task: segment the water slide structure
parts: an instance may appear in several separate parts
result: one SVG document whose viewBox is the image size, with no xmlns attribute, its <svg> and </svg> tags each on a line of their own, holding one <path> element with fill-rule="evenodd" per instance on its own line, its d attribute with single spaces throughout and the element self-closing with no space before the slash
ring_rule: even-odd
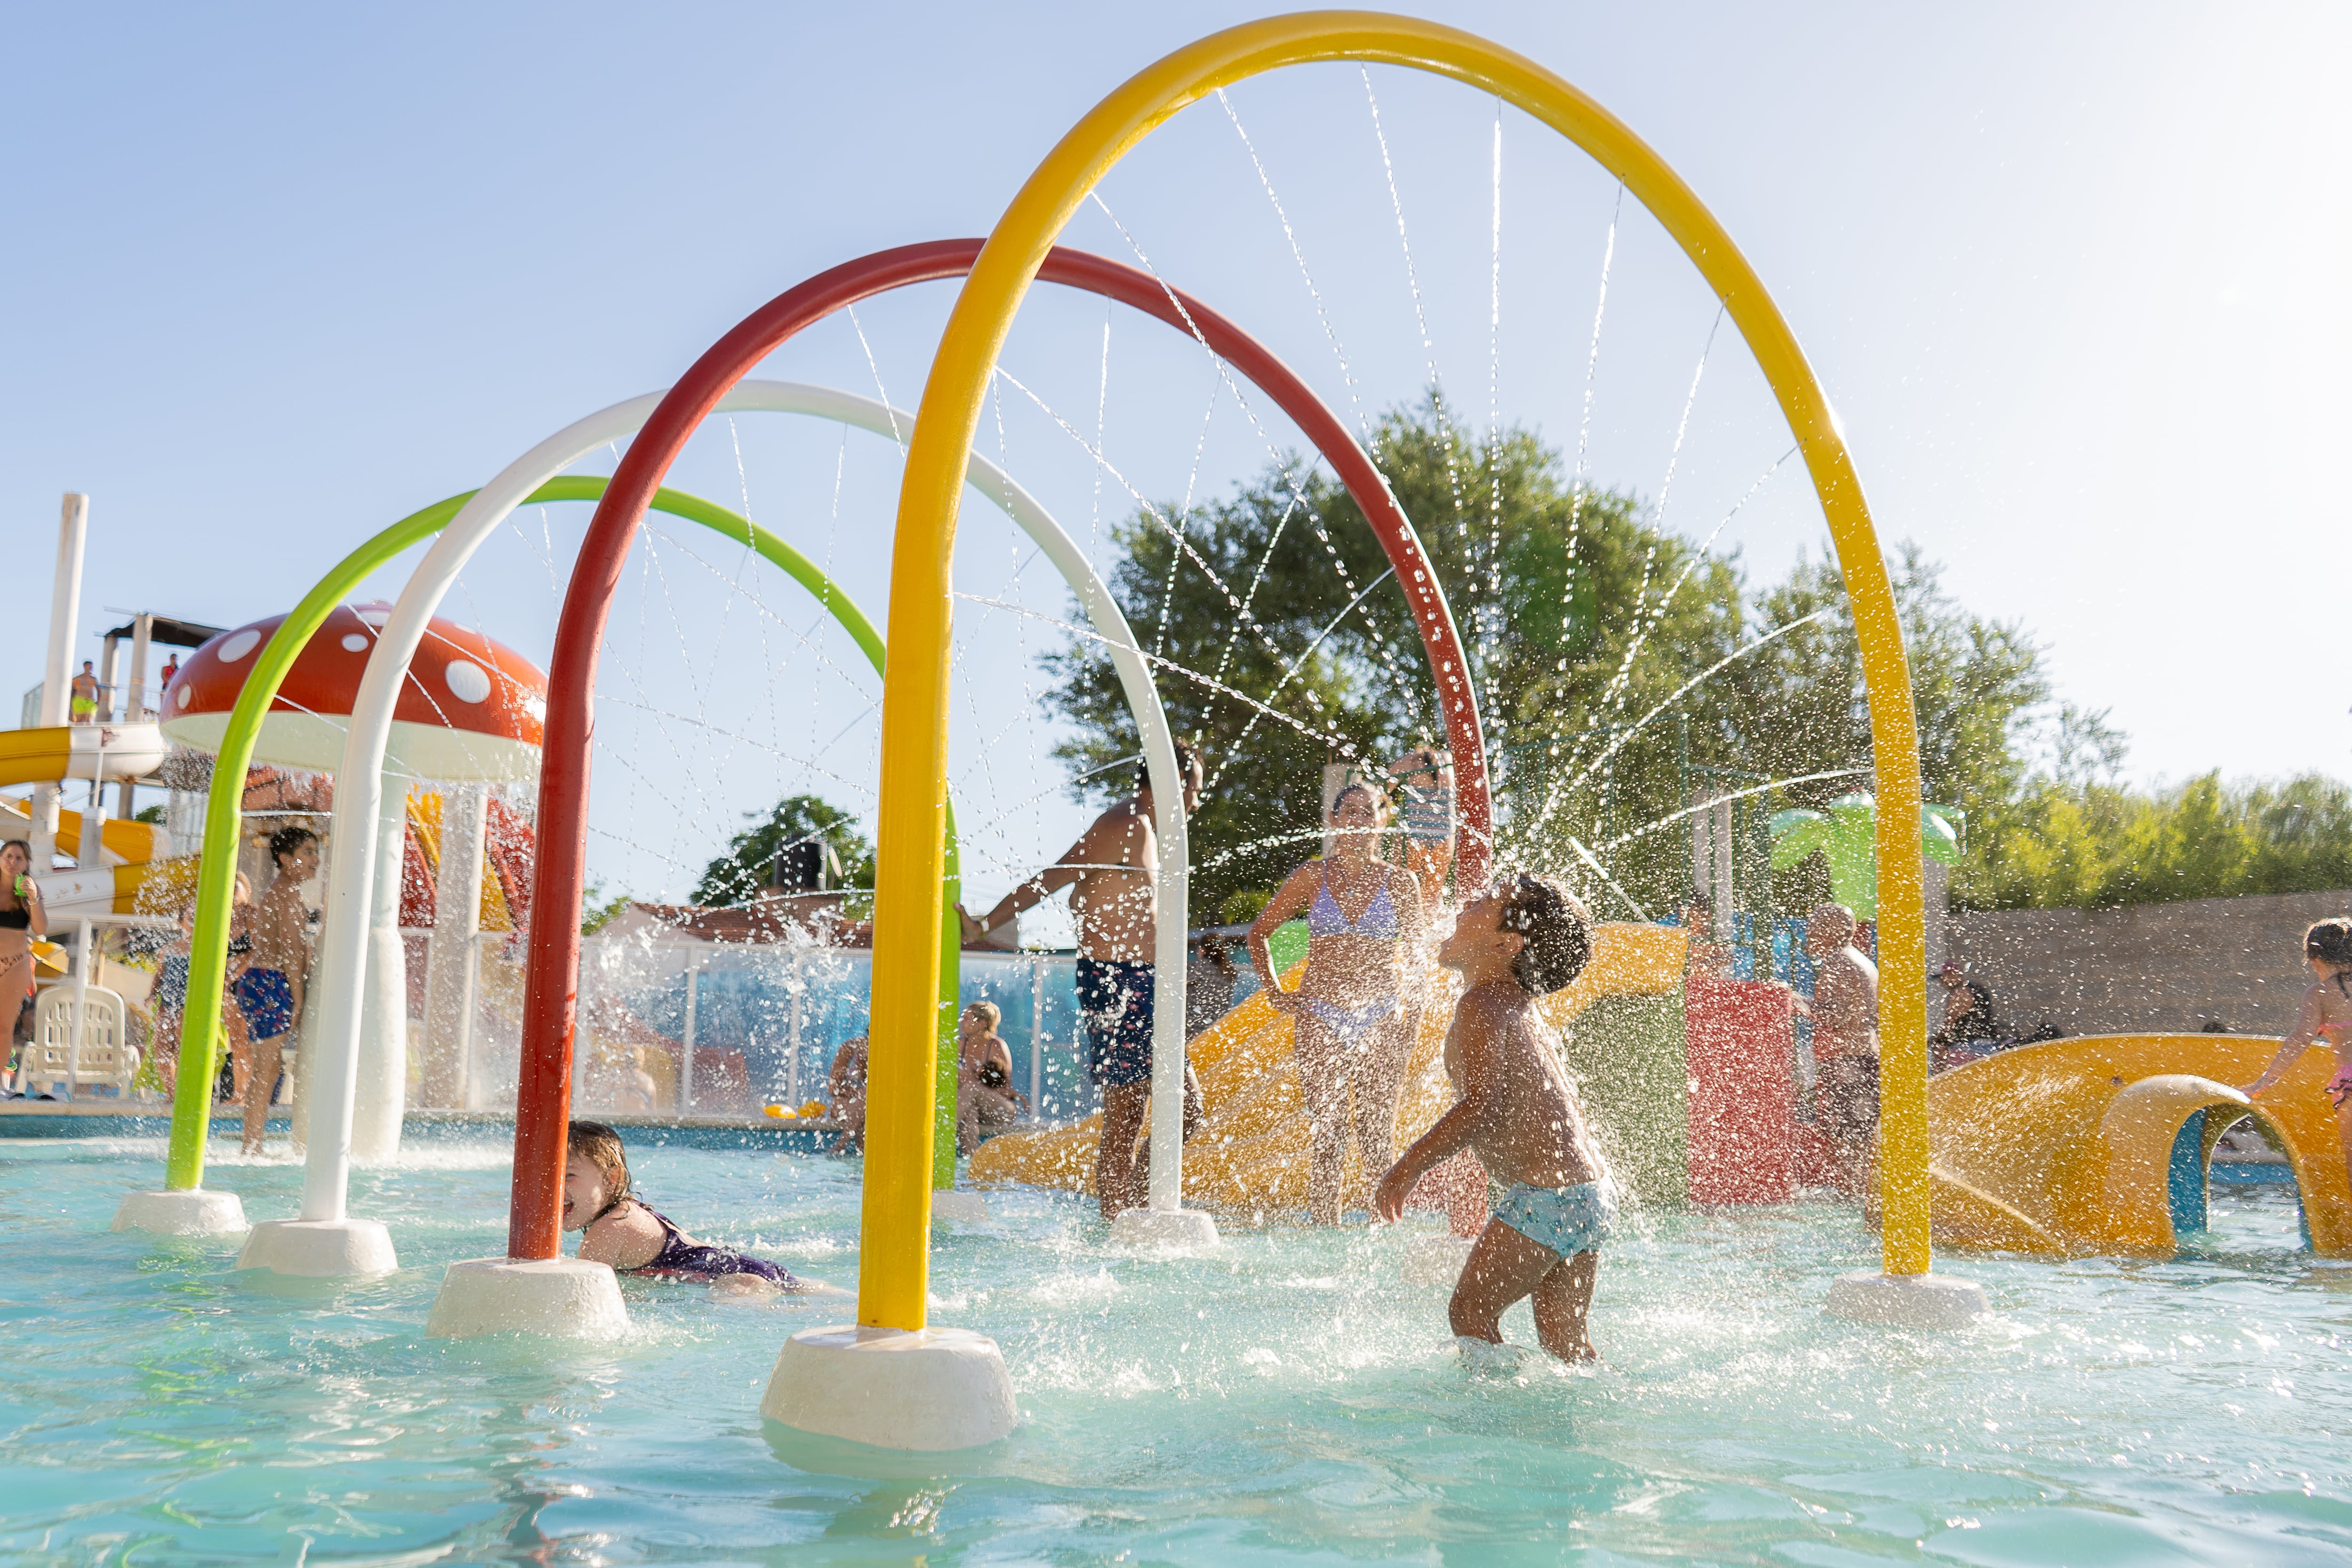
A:
<svg viewBox="0 0 2352 1568">
<path fill-rule="evenodd" d="M 2306 1242 L 2321 1257 L 2352 1257 L 2352 1194 L 2338 1118 L 2323 1088 L 2334 1066 L 2331 1051 L 2309 1051 L 2277 1085 L 2252 1102 L 2234 1085 L 2253 1081 L 2280 1047 L 2277 1037 L 2200 1034 L 2091 1036 L 2017 1047 L 1937 1076 L 1929 1084 L 1928 1120 L 1934 1237 L 1938 1244 L 2040 1254 L 2173 1257 L 2180 1235 L 2205 1229 L 2207 1181 L 2215 1144 L 2229 1125 L 2249 1115 L 2288 1161 L 2301 1202 Z"/>
<path fill-rule="evenodd" d="M 1643 1201 L 1727 1205 L 1785 1201 L 1820 1176 L 1826 1150 L 1797 1119 L 1787 992 L 1774 985 L 1684 975 L 1688 934 L 1678 927 L 1611 922 L 1598 927 L 1593 960 L 1575 983 L 1539 1004 L 1548 1023 L 1560 1033 L 1567 1063 L 1619 1179 Z M 1184 1199 L 1247 1220 L 1305 1207 L 1309 1132 L 1292 1056 L 1293 1019 L 1255 994 L 1188 1043 L 1207 1115 L 1186 1149 Z M 968 1171 L 978 1185 L 1034 1184 L 1090 1191 L 1101 1119 L 1096 1115 L 1073 1127 L 998 1134 L 974 1152 Z M 1429 981 L 1396 1114 L 1399 1148 L 1426 1131 L 1454 1100 L 1440 1056 L 1454 993 L 1453 977 L 1440 973 Z M 1296 986 L 1303 940 L 1271 944 L 1287 986 Z M 1425 1206 L 1475 1206 L 1483 1221 L 1483 1180 L 1475 1206 L 1423 1184 Z M 1347 1180 L 1357 1190 L 1369 1178 L 1351 1146 Z"/>
<path fill-rule="evenodd" d="M 81 914 L 124 914 L 139 910 L 141 890 L 150 878 L 173 864 L 170 836 L 152 824 L 100 816 L 97 864 L 93 865 L 83 843 L 84 813 L 59 808 L 57 842 L 83 863 L 72 870 L 42 873 L 37 877 L 52 921 L 68 921 Z M 166 747 L 156 723 L 143 722 L 71 724 L 0 731 L 0 787 L 26 784 L 60 786 L 69 780 L 113 783 L 147 778 L 161 764 Z M 31 837 L 32 807 L 25 801 L 0 797 L 0 837 Z"/>
</svg>

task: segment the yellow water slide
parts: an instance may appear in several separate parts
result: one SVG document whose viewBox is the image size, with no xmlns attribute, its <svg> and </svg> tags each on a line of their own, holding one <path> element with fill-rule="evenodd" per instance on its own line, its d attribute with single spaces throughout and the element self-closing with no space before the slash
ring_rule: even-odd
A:
<svg viewBox="0 0 2352 1568">
<path fill-rule="evenodd" d="M 1292 1018 L 1255 994 L 1189 1043 L 1188 1057 L 1202 1086 L 1206 1122 L 1185 1147 L 1184 1197 L 1188 1205 L 1252 1216 L 1306 1205 L 1309 1135 L 1292 1053 Z M 1552 1026 L 1560 1028 L 1601 995 L 1662 994 L 1681 985 L 1686 935 L 1678 928 L 1627 923 L 1598 927 L 1593 959 L 1574 984 L 1545 999 L 1541 1007 Z M 1069 1128 L 1004 1133 L 983 1144 L 972 1156 L 969 1173 L 977 1185 L 1032 1184 L 1090 1192 L 1101 1120 L 1098 1114 Z M 1456 981 L 1443 972 L 1429 980 L 1397 1112 L 1398 1147 L 1419 1136 L 1454 1102 L 1440 1057 Z M 1347 1184 L 1354 1191 L 1364 1182 L 1351 1142 Z M 1297 985 L 1300 965 L 1284 974 L 1285 986 Z"/>
<path fill-rule="evenodd" d="M 165 748 L 156 724 L 84 724 L 0 731 L 0 786 L 52 784 L 98 777 L 109 781 L 144 778 L 159 765 Z M 156 859 L 163 835 L 152 824 L 109 819 L 101 824 L 100 841 L 108 864 L 57 875 L 69 879 L 69 886 L 45 876 L 45 894 L 54 911 L 104 905 L 108 913 L 135 913 L 155 901 L 142 902 L 141 892 L 153 878 L 184 875 L 192 891 L 194 858 Z M 23 801 L 0 796 L 0 829 L 8 837 L 26 837 L 30 827 L 29 806 Z M 83 816 L 78 811 L 59 811 L 58 845 L 70 854 L 79 846 Z"/>
<path fill-rule="evenodd" d="M 30 784 L 58 784 L 69 778 L 87 780 L 99 771 L 107 781 L 145 777 L 160 764 L 165 747 L 155 723 L 84 724 L 0 731 L 0 787 Z"/>
<path fill-rule="evenodd" d="M 1937 1245 L 1982 1247 L 2044 1255 L 2171 1256 L 2179 1219 L 2202 1213 L 2206 1169 L 2215 1141 L 2229 1124 L 2251 1113 L 2292 1166 L 2312 1249 L 2324 1256 L 2352 1256 L 2352 1191 L 2336 1114 L 2323 1088 L 2334 1066 L 2328 1050 L 2310 1051 L 2277 1086 L 2252 1103 L 2233 1086 L 2252 1081 L 2280 1047 L 2276 1037 L 2188 1034 L 2095 1036 L 2011 1049 L 1931 1079 L 1928 1103 L 1933 1237 Z"/>
</svg>

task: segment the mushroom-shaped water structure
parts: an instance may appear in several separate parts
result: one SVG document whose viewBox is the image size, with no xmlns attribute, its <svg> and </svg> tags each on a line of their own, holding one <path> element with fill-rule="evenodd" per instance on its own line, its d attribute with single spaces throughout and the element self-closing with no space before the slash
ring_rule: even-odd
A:
<svg viewBox="0 0 2352 1568">
<path fill-rule="evenodd" d="M 435 618 L 412 658 L 394 713 L 384 771 L 397 779 L 430 779 L 478 786 L 465 792 L 475 830 L 463 848 L 445 844 L 445 865 L 455 848 L 478 877 L 484 784 L 536 777 L 545 708 L 546 675 L 513 649 L 445 619 Z M 361 1037 L 355 1042 L 314 1042 L 306 1026 L 299 1082 L 316 1081 L 324 1094 L 349 1081 L 353 1109 L 350 1152 L 362 1158 L 383 1158 L 397 1150 L 406 1071 L 405 962 L 397 924 L 403 817 L 386 813 L 390 831 L 374 845 L 345 845 L 341 851 L 376 855 L 377 908 L 364 912 L 369 925 Z M 319 772 L 340 767 L 352 710 L 391 605 L 339 606 L 328 616 L 290 666 L 258 728 L 252 754 L 256 762 Z M 218 752 L 255 658 L 286 617 L 277 616 L 243 626 L 203 644 L 163 694 L 164 737 L 194 748 Z M 330 1222 L 266 1222 L 254 1227 L 239 1265 L 294 1274 L 367 1274 L 394 1266 L 388 1236 L 373 1222 L 339 1219 Z M 442 900 L 453 930 L 436 924 L 428 962 L 428 991 L 446 991 L 451 972 L 461 981 L 477 920 L 472 900 Z M 337 1138 L 313 1141 L 311 1164 L 343 1153 L 325 1147 Z M 337 1049 L 345 1067 L 308 1059 L 320 1049 Z"/>
<path fill-rule="evenodd" d="M 523 780 L 536 776 L 545 704 L 546 675 L 514 650 L 446 620 L 435 618 L 410 667 L 394 714 L 388 764 L 395 772 L 421 778 L 476 781 Z M 379 603 L 333 610 L 289 669 L 262 724 L 253 755 L 256 762 L 310 770 L 331 770 L 341 763 L 349 714 L 380 629 L 392 607 Z M 285 618 L 281 616 L 249 623 L 207 641 L 183 666 L 163 694 L 162 729 L 167 740 L 216 752 L 256 654 Z"/>
</svg>

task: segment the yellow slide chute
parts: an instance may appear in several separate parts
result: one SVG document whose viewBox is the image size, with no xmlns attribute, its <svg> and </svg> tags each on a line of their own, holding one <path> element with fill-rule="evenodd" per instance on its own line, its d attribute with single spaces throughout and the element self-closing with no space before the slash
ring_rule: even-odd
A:
<svg viewBox="0 0 2352 1568">
<path fill-rule="evenodd" d="M 1293 1058 L 1291 1017 L 1255 994 L 1189 1043 L 1188 1058 L 1200 1081 L 1207 1119 L 1185 1149 L 1183 1193 L 1186 1204 L 1251 1215 L 1306 1206 L 1309 1133 Z M 1553 1027 L 1561 1027 L 1603 994 L 1662 994 L 1681 985 L 1686 935 L 1679 928 L 1607 923 L 1597 928 L 1594 958 L 1574 984 L 1543 1000 L 1542 1010 Z M 1028 1184 L 1091 1192 L 1101 1118 L 1098 1114 L 1069 1128 L 1004 1133 L 982 1145 L 971 1160 L 970 1177 L 981 1185 Z M 1423 1134 L 1454 1100 L 1440 1059 L 1456 982 L 1442 972 L 1430 978 L 1397 1111 L 1398 1147 Z M 1349 1190 L 1359 1190 L 1365 1179 L 1351 1143 L 1346 1179 Z M 1284 975 L 1286 987 L 1297 985 L 1300 966 Z"/>
<path fill-rule="evenodd" d="M 193 894 L 197 858 L 192 855 L 154 859 L 163 831 L 152 823 L 108 818 L 100 824 L 101 848 L 119 862 L 85 874 L 108 878 L 112 888 L 108 913 L 164 913 Z M 30 812 L 26 802 L 0 796 L 0 827 L 6 837 L 26 837 L 30 828 Z M 60 807 L 58 843 L 69 854 L 79 847 L 83 818 L 80 812 Z M 16 734 L 45 734 L 48 731 L 0 731 L 0 742 Z"/>
<path fill-rule="evenodd" d="M 443 798 L 438 793 L 413 792 L 405 798 L 408 825 L 415 836 L 428 876 L 437 878 L 441 858 L 440 850 L 443 828 Z M 492 868 L 486 866 L 480 889 L 478 929 L 485 932 L 509 932 L 516 929 L 501 879 Z"/>
<path fill-rule="evenodd" d="M 1933 1078 L 1928 1100 L 1933 1236 L 1939 1245 L 1975 1246 L 2043 1255 L 2171 1256 L 2176 1243 L 2169 1184 L 2179 1179 L 2200 1192 L 2214 1140 L 2227 1124 L 2250 1112 L 2285 1154 L 2294 1173 L 2313 1250 L 2324 1256 L 2352 1256 L 2352 1194 L 2336 1113 L 2323 1089 L 2334 1064 L 2326 1050 L 2310 1051 L 2277 1086 L 2252 1104 L 2233 1086 L 2252 1081 L 2280 1047 L 2277 1037 L 2185 1034 L 2087 1037 L 2013 1048 Z M 2175 1152 L 2192 1116 L 2206 1110 L 2200 1148 Z"/>
</svg>

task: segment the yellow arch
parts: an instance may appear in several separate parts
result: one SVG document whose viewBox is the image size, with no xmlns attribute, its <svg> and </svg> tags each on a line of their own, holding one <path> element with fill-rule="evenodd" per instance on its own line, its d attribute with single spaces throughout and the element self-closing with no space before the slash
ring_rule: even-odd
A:
<svg viewBox="0 0 2352 1568">
<path fill-rule="evenodd" d="M 1885 1073 L 1881 1164 L 1886 1269 L 1924 1273 L 1929 1265 L 1923 906 L 1917 860 L 1920 785 L 1911 684 L 1892 589 L 1859 483 L 1831 407 L 1786 322 L 1727 235 L 1666 163 L 1600 104 L 1536 62 L 1453 27 L 1376 13 L 1325 11 L 1270 18 L 1222 31 L 1167 56 L 1115 89 L 1067 133 L 1027 180 L 993 230 L 958 297 L 929 375 L 907 460 L 894 544 L 881 748 L 873 1026 L 860 1272 L 859 1321 L 913 1330 L 924 1327 L 928 1262 L 932 1029 L 926 977 L 937 949 L 950 664 L 950 570 L 962 478 L 992 373 L 1024 291 L 1076 206 L 1120 158 L 1174 112 L 1218 89 L 1286 65 L 1346 60 L 1403 66 L 1451 78 L 1506 100 L 1581 146 L 1652 211 L 1714 288 L 1760 364 L 1801 446 L 1824 510 L 1854 614 L 1876 755 Z"/>
</svg>

